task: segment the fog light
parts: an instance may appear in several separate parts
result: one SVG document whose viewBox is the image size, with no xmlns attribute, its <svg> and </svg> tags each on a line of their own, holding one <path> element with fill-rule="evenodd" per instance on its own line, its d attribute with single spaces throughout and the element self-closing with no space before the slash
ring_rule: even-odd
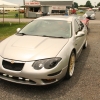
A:
<svg viewBox="0 0 100 100">
<path fill-rule="evenodd" d="M 29 79 L 25 79 L 25 81 L 29 81 Z"/>
<path fill-rule="evenodd" d="M 18 79 L 22 80 L 24 78 L 20 77 Z"/>
<path fill-rule="evenodd" d="M 3 76 L 7 76 L 7 74 L 3 74 Z"/>
<path fill-rule="evenodd" d="M 47 83 L 54 82 L 57 80 L 55 79 L 43 79 L 42 78 L 43 82 Z"/>
<path fill-rule="evenodd" d="M 11 78 L 14 76 L 10 75 L 8 76 Z"/>
</svg>

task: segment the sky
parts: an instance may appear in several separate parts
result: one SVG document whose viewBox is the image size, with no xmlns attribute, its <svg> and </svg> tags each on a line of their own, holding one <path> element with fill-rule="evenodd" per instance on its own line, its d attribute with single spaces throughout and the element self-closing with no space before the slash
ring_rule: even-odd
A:
<svg viewBox="0 0 100 100">
<path fill-rule="evenodd" d="M 18 4 L 21 5 L 23 5 L 23 0 L 3 0 L 5 1 Z M 85 5 L 87 0 L 73 0 L 73 1 L 78 3 L 78 5 Z M 100 0 L 90 0 L 90 2 L 91 2 L 93 6 L 98 4 L 100 1 Z M 62 1 L 71 1 L 69 0 L 59 0 Z M 50 1 L 48 0 L 41 0 L 44 1 Z M 59 1 L 57 0 L 51 0 L 54 1 Z M 24 0 L 27 1 L 31 1 L 29 0 Z"/>
</svg>

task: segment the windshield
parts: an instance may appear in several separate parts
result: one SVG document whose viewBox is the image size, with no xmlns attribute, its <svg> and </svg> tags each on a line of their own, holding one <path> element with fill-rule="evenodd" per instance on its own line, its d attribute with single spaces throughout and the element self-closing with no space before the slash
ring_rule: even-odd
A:
<svg viewBox="0 0 100 100">
<path fill-rule="evenodd" d="M 69 22 L 61 20 L 34 20 L 34 21 L 25 26 L 19 33 L 21 34 L 22 33 L 26 34 L 26 35 L 39 36 L 54 37 L 62 37 L 67 38 L 71 37 L 71 22 Z"/>
<path fill-rule="evenodd" d="M 86 14 L 89 15 L 94 14 L 94 11 L 87 11 Z"/>
</svg>

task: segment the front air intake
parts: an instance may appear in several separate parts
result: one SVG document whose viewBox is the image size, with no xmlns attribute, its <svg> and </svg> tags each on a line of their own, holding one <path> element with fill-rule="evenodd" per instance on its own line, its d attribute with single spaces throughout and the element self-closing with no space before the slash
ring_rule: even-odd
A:
<svg viewBox="0 0 100 100">
<path fill-rule="evenodd" d="M 5 69 L 16 71 L 21 71 L 24 65 L 24 63 L 13 63 L 3 60 L 2 64 Z"/>
</svg>

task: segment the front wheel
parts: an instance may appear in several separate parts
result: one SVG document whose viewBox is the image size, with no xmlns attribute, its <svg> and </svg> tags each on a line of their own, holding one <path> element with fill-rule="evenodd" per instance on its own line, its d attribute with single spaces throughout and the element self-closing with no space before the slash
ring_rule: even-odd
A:
<svg viewBox="0 0 100 100">
<path fill-rule="evenodd" d="M 66 75 L 66 78 L 69 79 L 73 76 L 75 64 L 76 56 L 75 58 L 75 53 L 73 51 L 70 56 L 68 67 Z"/>
</svg>

